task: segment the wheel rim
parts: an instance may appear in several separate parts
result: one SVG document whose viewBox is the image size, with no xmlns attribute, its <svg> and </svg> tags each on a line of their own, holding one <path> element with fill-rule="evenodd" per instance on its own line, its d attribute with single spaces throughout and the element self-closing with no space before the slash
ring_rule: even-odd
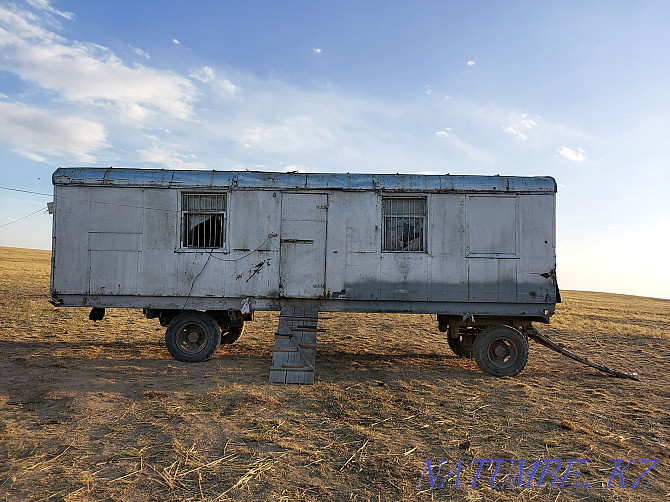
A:
<svg viewBox="0 0 670 502">
<path fill-rule="evenodd" d="M 205 329 L 198 324 L 189 323 L 180 328 L 177 334 L 177 345 L 185 354 L 196 354 L 202 351 L 205 347 L 207 343 L 207 334 Z"/>
<path fill-rule="evenodd" d="M 518 346 L 509 338 L 502 337 L 494 340 L 488 347 L 488 356 L 489 360 L 496 368 L 505 369 L 514 366 L 519 356 Z"/>
</svg>

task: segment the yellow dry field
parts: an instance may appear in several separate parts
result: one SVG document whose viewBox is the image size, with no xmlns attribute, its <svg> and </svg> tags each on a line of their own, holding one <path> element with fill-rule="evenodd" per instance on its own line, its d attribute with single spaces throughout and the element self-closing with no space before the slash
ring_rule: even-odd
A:
<svg viewBox="0 0 670 502">
<path fill-rule="evenodd" d="M 639 372 L 640 382 L 606 376 L 531 342 L 529 363 L 518 377 L 500 379 L 483 374 L 473 361 L 455 358 L 430 315 L 324 315 L 319 341 L 336 347 L 318 351 L 314 386 L 288 386 L 267 383 L 277 313 L 259 313 L 237 344 L 220 349 L 211 361 L 195 365 L 171 360 L 163 344 L 164 329 L 137 310 L 111 310 L 102 322 L 89 322 L 87 309 L 55 308 L 49 304 L 49 252 L 0 248 L 0 500 L 130 501 L 167 500 L 386 501 L 410 500 L 657 501 L 670 499 L 670 301 L 568 290 L 550 326 L 539 328 L 551 338 L 589 358 L 626 372 Z M 562 461 L 554 488 L 536 487 L 547 459 Z M 538 472 L 528 487 L 514 478 L 513 459 L 524 459 L 524 473 L 539 459 Z M 637 460 L 618 475 L 611 477 L 618 460 Z M 442 483 L 449 470 L 455 476 L 460 459 L 459 489 L 453 480 Z M 659 460 L 633 489 L 634 481 L 653 463 L 640 460 Z M 575 461 L 562 489 L 558 488 L 571 459 Z M 435 487 L 431 487 L 425 460 L 430 460 Z M 551 485 L 552 475 L 546 474 L 542 487 Z M 472 487 L 479 464 L 484 467 Z"/>
</svg>

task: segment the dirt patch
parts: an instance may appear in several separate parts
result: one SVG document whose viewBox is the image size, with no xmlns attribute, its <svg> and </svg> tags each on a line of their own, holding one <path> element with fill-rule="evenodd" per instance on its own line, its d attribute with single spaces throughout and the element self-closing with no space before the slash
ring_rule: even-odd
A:
<svg viewBox="0 0 670 502">
<path fill-rule="evenodd" d="M 105 320 L 92 324 L 85 309 L 57 309 L 48 304 L 49 252 L 0 248 L 0 498 L 7 500 L 343 500 L 663 500 L 670 491 L 668 456 L 670 417 L 670 301 L 596 293 L 567 291 L 550 327 L 540 327 L 545 334 L 590 359 L 640 375 L 640 382 L 611 378 L 532 343 L 528 365 L 518 377 L 500 379 L 484 375 L 471 360 L 457 359 L 451 352 L 433 317 L 425 315 L 328 314 L 318 340 L 336 347 L 317 351 L 316 382 L 314 386 L 286 386 L 267 383 L 277 313 L 260 313 L 237 343 L 222 348 L 210 362 L 192 365 L 171 360 L 163 344 L 164 329 L 134 310 L 109 310 Z M 529 488 L 509 488 L 519 458 L 528 466 L 540 459 L 539 470 Z M 561 460 L 558 483 L 552 488 L 535 488 L 547 460 Z M 585 460 L 571 467 L 580 469 L 578 489 L 558 489 L 569 460 Z M 623 471 L 624 489 L 617 475 L 606 489 L 618 460 L 639 460 Z M 642 459 L 660 460 L 639 483 L 644 489 L 629 488 L 649 464 L 638 465 Z M 454 489 L 455 478 L 438 488 L 449 471 L 455 477 L 460 459 L 459 489 Z M 437 478 L 431 491 L 426 459 Z M 474 488 L 470 488 L 480 463 L 483 467 Z M 564 486 L 575 484 L 575 475 L 567 477 Z"/>
</svg>

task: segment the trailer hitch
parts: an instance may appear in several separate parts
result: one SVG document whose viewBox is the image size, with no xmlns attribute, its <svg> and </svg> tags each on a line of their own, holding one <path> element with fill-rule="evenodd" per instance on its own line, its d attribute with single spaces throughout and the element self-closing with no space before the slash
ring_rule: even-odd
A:
<svg viewBox="0 0 670 502">
<path fill-rule="evenodd" d="M 631 379 L 636 381 L 640 381 L 636 373 L 627 373 L 618 371 L 588 360 L 588 359 L 581 357 L 566 349 L 562 346 L 552 341 L 542 334 L 534 327 L 524 329 L 524 332 L 528 337 L 549 348 L 574 360 L 589 366 L 600 371 L 616 377 Z"/>
</svg>

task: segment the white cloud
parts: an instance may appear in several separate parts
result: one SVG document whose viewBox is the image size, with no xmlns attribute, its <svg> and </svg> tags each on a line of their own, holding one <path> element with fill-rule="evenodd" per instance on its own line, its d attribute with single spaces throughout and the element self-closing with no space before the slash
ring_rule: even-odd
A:
<svg viewBox="0 0 670 502">
<path fill-rule="evenodd" d="M 472 60 L 470 60 L 466 62 L 466 66 L 471 67 L 471 66 L 475 66 L 476 64 L 476 62 Z"/>
<path fill-rule="evenodd" d="M 585 152 L 583 149 L 579 147 L 575 150 L 565 146 L 562 146 L 558 151 L 556 157 L 560 157 L 571 161 L 580 163 L 586 161 Z"/>
<path fill-rule="evenodd" d="M 196 70 L 190 74 L 191 77 L 196 79 L 204 83 L 208 83 L 212 81 L 216 78 L 216 73 L 211 67 L 207 66 L 203 66 L 203 67 Z"/>
<path fill-rule="evenodd" d="M 61 11 L 53 7 L 50 0 L 25 0 L 28 4 L 35 8 L 61 17 L 68 20 L 73 20 L 75 15 L 71 12 Z"/>
<path fill-rule="evenodd" d="M 518 138 L 524 140 L 528 139 L 526 135 L 518 131 L 513 127 L 511 126 L 507 126 L 509 127 L 503 127 L 502 131 L 512 134 Z"/>
<path fill-rule="evenodd" d="M 312 48 L 312 52 L 315 54 L 320 54 L 322 53 L 322 49 L 320 48 Z"/>
<path fill-rule="evenodd" d="M 115 105 L 132 120 L 141 120 L 154 113 L 164 114 L 181 119 L 192 117 L 192 102 L 195 97 L 195 89 L 190 81 L 172 72 L 157 70 L 137 63 L 129 67 L 107 48 L 96 45 L 68 41 L 40 26 L 37 18 L 29 12 L 16 12 L 0 7 L 0 48 L 4 56 L 0 61 L 0 70 L 13 73 L 26 81 L 34 82 L 44 89 L 58 93 L 67 100 L 83 104 L 93 104 L 104 107 Z"/>
<path fill-rule="evenodd" d="M 334 137 L 328 128 L 314 120 L 311 116 L 302 115 L 287 118 L 281 124 L 269 126 L 258 126 L 245 129 L 239 139 L 241 144 L 259 148 L 264 151 L 288 154 L 306 154 L 311 152 L 325 150 L 334 143 Z"/>
<path fill-rule="evenodd" d="M 440 130 L 435 133 L 436 136 L 445 138 L 449 137 L 449 133 L 450 129 L 448 128 L 444 130 Z"/>
<path fill-rule="evenodd" d="M 538 124 L 533 120 L 529 118 L 528 114 L 524 113 L 521 117 L 521 123 L 525 128 L 530 129 L 538 126 Z"/>
<path fill-rule="evenodd" d="M 0 143 L 6 143 L 16 153 L 35 161 L 46 161 L 46 156 L 65 158 L 73 157 L 82 162 L 94 163 L 95 159 L 92 153 L 107 146 L 105 129 L 101 124 L 78 117 L 70 116 L 62 116 L 45 109 L 31 107 L 21 104 L 0 102 Z"/>
<path fill-rule="evenodd" d="M 133 48 L 134 51 L 138 56 L 143 57 L 147 59 L 150 59 L 150 55 L 146 52 L 140 48 Z"/>
<path fill-rule="evenodd" d="M 180 45 L 181 42 L 178 39 L 174 38 L 172 39 L 172 43 L 176 45 Z"/>
<path fill-rule="evenodd" d="M 230 80 L 219 78 L 214 69 L 208 66 L 204 66 L 192 72 L 189 76 L 205 84 L 213 84 L 221 90 L 229 94 L 233 94 L 237 88 Z"/>
<path fill-rule="evenodd" d="M 169 149 L 162 146 L 154 146 L 148 149 L 140 150 L 137 152 L 141 160 L 150 163 L 161 164 L 171 169 L 203 169 L 207 167 L 203 162 L 187 162 L 188 156 L 181 154 L 174 150 Z"/>
<path fill-rule="evenodd" d="M 513 124 L 502 128 L 503 131 L 509 133 L 522 140 L 528 140 L 528 135 L 521 131 L 533 129 L 538 126 L 537 122 L 529 117 L 529 114 L 523 112 L 518 119 L 515 119 Z"/>
</svg>

